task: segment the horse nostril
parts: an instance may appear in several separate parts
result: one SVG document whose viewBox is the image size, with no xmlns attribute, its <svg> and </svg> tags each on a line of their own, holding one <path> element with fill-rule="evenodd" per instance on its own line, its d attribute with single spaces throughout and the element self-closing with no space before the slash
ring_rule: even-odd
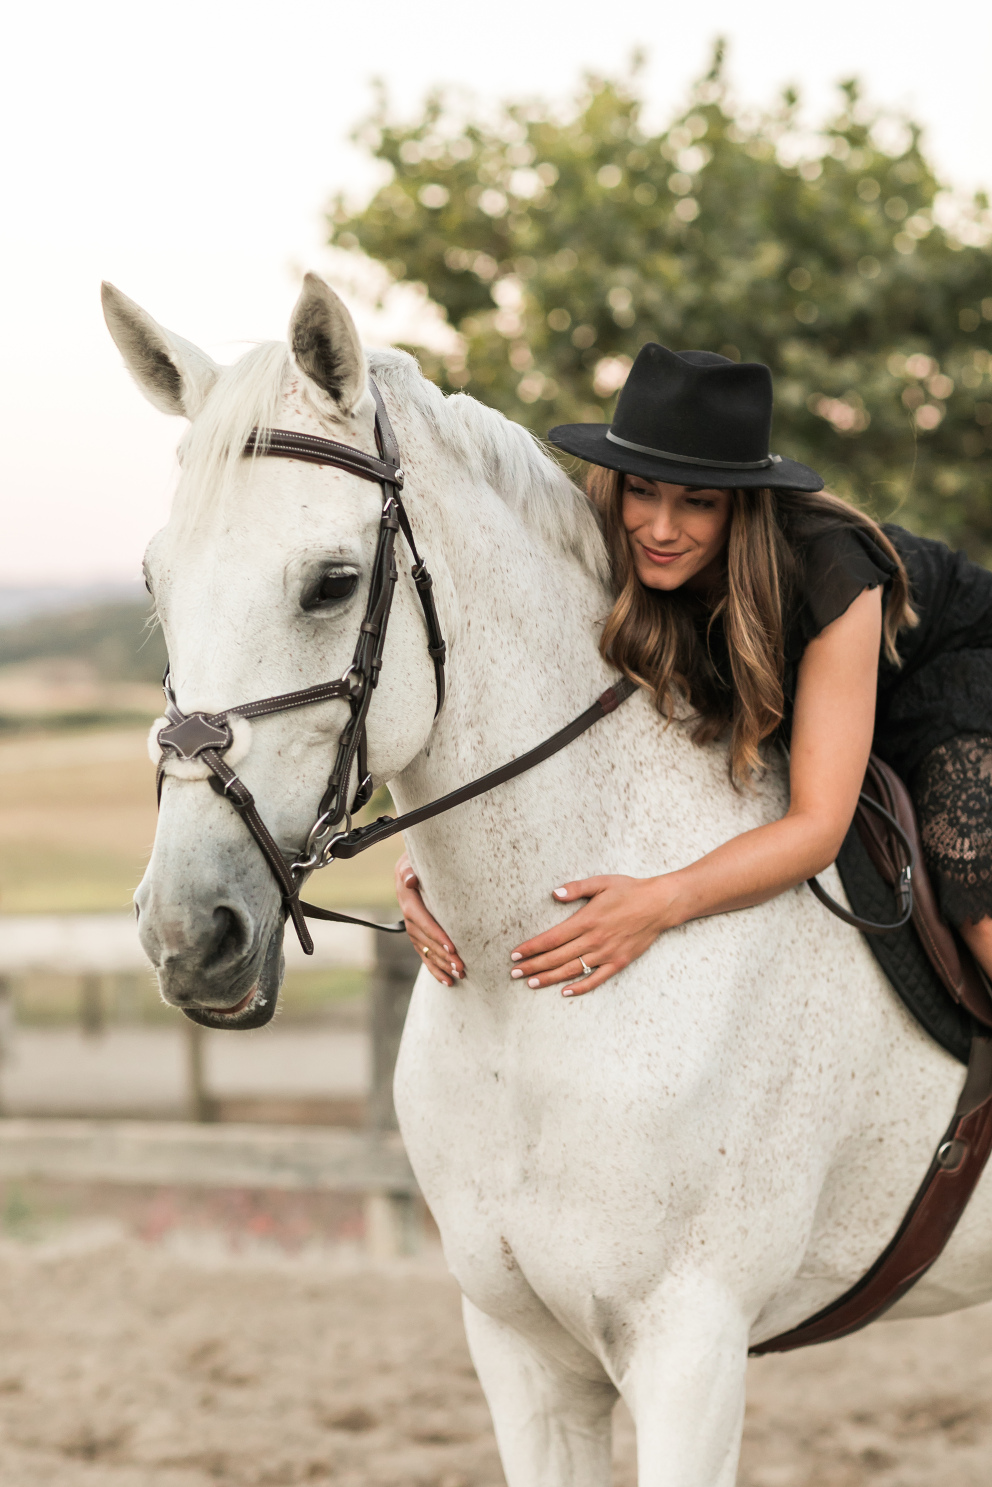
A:
<svg viewBox="0 0 992 1487">
<path fill-rule="evenodd" d="M 240 916 L 232 908 L 221 906 L 214 910 L 212 917 L 212 931 L 204 959 L 205 964 L 222 962 L 235 959 L 247 949 L 250 938 L 247 926 Z"/>
</svg>

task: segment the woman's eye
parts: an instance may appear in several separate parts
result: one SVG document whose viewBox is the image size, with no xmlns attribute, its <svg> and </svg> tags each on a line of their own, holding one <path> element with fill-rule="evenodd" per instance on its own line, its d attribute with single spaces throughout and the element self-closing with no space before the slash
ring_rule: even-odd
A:
<svg viewBox="0 0 992 1487">
<path fill-rule="evenodd" d="M 321 579 L 316 596 L 317 602 L 341 601 L 350 597 L 355 591 L 358 581 L 357 575 L 353 573 L 327 573 Z"/>
</svg>

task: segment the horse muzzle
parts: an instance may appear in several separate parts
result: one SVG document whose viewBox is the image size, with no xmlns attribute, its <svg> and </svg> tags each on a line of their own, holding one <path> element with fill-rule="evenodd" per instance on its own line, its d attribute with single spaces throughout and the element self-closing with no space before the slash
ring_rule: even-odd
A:
<svg viewBox="0 0 992 1487">
<path fill-rule="evenodd" d="M 282 976 L 283 920 L 278 912 L 260 921 L 245 904 L 231 900 L 200 904 L 186 899 L 181 908 L 174 902 L 161 907 L 155 890 L 146 880 L 135 895 L 140 940 L 154 968 L 163 1000 L 204 1026 L 240 1029 L 260 1026 L 269 1021 L 274 1013 Z"/>
</svg>

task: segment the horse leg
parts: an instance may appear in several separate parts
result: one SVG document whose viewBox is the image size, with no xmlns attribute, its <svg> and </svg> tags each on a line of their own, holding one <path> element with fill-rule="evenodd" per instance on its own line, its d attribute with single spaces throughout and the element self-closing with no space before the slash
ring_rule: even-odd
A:
<svg viewBox="0 0 992 1487">
<path fill-rule="evenodd" d="M 621 1391 L 637 1426 L 638 1487 L 732 1487 L 736 1480 L 744 1413 L 748 1327 L 726 1293 L 702 1282 L 656 1296 L 649 1325 L 637 1324 L 638 1341 L 623 1373 Z"/>
<path fill-rule="evenodd" d="M 611 1474 L 612 1410 L 619 1395 L 604 1373 L 599 1379 L 581 1376 L 534 1347 L 515 1330 L 485 1314 L 463 1298 L 463 1311 L 470 1352 L 489 1406 L 508 1487 L 609 1487 Z"/>
</svg>

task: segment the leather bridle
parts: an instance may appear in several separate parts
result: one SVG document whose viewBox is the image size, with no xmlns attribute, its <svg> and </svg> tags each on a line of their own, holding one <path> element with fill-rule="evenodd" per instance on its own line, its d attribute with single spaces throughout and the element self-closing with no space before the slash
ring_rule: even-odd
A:
<svg viewBox="0 0 992 1487">
<path fill-rule="evenodd" d="M 299 892 L 306 874 L 339 858 L 349 858 L 419 822 L 434 817 L 513 778 L 557 752 L 634 693 L 636 685 L 622 677 L 577 718 L 526 753 L 440 799 L 397 818 L 385 817 L 353 830 L 352 818 L 368 801 L 374 789 L 367 761 L 367 717 L 380 671 L 397 571 L 394 547 L 401 532 L 413 558 L 412 575 L 426 622 L 428 651 L 435 669 L 436 717 L 444 703 L 446 647 L 433 598 L 431 575 L 418 551 L 401 495 L 404 481 L 397 444 L 379 388 L 369 379 L 375 406 L 375 435 L 378 457 L 333 440 L 286 430 L 257 429 L 248 437 L 244 453 L 250 456 L 275 456 L 334 466 L 381 486 L 382 508 L 366 606 L 351 664 L 339 679 L 210 713 L 184 714 L 178 706 L 168 670 L 164 679 L 167 725 L 156 735 L 162 752 L 156 781 L 160 798 L 168 759 L 199 760 L 209 769 L 211 785 L 231 803 L 255 840 L 280 888 L 285 916 L 291 918 L 305 954 L 314 953 L 306 918 L 359 924 L 394 933 L 403 932 L 404 924 L 376 924 L 300 901 Z M 340 734 L 334 764 L 303 851 L 289 862 L 262 820 L 251 792 L 223 757 L 233 742 L 231 715 L 253 719 L 333 700 L 347 700 L 351 714 Z M 351 771 L 356 765 L 358 784 L 349 801 Z M 183 1009 L 199 1021 L 199 1010 Z"/>
</svg>

